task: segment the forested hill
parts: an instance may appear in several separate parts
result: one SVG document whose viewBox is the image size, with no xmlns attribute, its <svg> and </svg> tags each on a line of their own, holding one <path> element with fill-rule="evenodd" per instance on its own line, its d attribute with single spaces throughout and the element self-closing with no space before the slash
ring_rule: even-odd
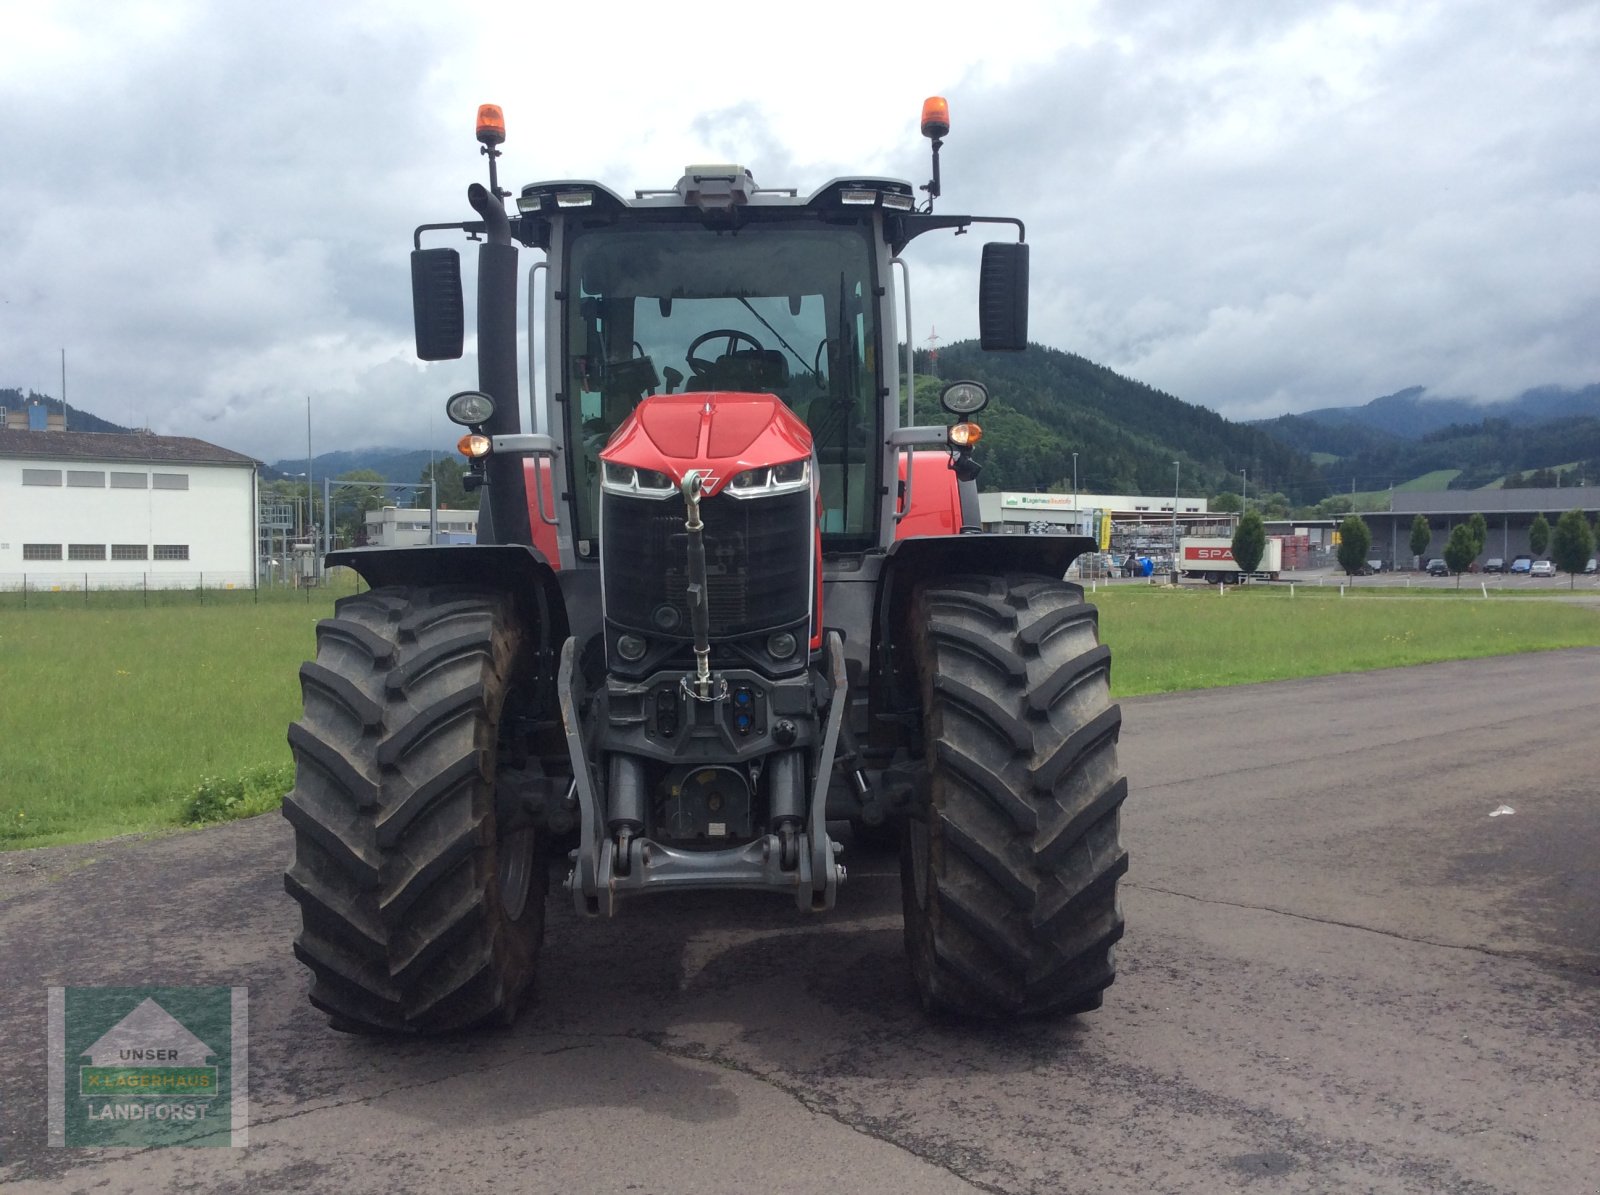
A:
<svg viewBox="0 0 1600 1195">
<path fill-rule="evenodd" d="M 1208 495 L 1240 488 L 1240 470 L 1247 470 L 1249 492 L 1282 491 L 1298 503 L 1313 503 L 1327 494 L 1327 484 L 1310 458 L 1255 428 L 1231 422 L 1213 412 L 1124 377 L 1081 357 L 1035 344 L 1022 353 L 984 353 L 973 340 L 946 345 L 938 352 L 937 375 L 944 380 L 971 379 L 984 383 L 991 393 L 991 406 L 980 419 L 985 435 L 977 457 L 984 467 L 980 489 L 1029 491 L 1072 488 L 1074 451 L 1078 454 L 1078 486 L 1083 492 L 1164 494 L 1174 486 L 1174 460 L 1181 463 L 1179 483 L 1182 493 Z M 920 385 L 918 423 L 937 417 L 933 399 Z M 919 378 L 933 372 L 928 353 L 916 354 Z"/>
<path fill-rule="evenodd" d="M 26 394 L 19 388 L 0 388 L 0 406 L 11 410 L 24 409 L 35 402 L 43 404 L 49 414 L 61 415 L 63 409 L 60 400 L 30 390 Z M 94 415 L 73 405 L 67 412 L 68 429 L 74 431 L 109 433 L 125 433 L 131 430 Z"/>
</svg>

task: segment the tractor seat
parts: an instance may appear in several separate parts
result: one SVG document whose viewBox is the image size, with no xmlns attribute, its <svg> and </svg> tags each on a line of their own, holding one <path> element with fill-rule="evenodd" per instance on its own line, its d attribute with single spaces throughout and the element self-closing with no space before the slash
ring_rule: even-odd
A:
<svg viewBox="0 0 1600 1195">
<path fill-rule="evenodd" d="M 759 393 L 775 393 L 788 386 L 790 376 L 786 359 L 781 351 L 770 349 L 743 349 L 726 355 L 714 361 L 706 373 L 691 379 L 686 388 L 690 391 L 737 391 Z"/>
</svg>

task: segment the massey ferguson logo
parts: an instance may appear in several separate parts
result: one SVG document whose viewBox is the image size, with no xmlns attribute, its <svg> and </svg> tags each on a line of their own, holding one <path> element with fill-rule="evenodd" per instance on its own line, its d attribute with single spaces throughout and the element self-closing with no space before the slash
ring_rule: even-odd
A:
<svg viewBox="0 0 1600 1195">
<path fill-rule="evenodd" d="M 1231 547 L 1197 547 L 1191 546 L 1185 549 L 1185 559 L 1201 561 L 1233 561 Z"/>
<path fill-rule="evenodd" d="M 702 492 L 708 496 L 714 494 L 721 480 L 719 475 L 709 470 L 699 470 Z"/>
</svg>

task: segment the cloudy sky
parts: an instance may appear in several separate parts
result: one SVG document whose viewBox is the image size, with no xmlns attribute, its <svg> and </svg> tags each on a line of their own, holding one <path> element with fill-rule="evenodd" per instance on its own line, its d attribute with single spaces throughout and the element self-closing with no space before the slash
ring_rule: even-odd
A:
<svg viewBox="0 0 1600 1195">
<path fill-rule="evenodd" d="M 407 253 L 414 224 L 469 218 L 463 191 L 483 174 L 471 129 L 477 103 L 501 103 L 510 125 L 502 181 L 595 177 L 619 191 L 671 185 L 689 161 L 743 161 L 761 183 L 811 189 L 839 173 L 928 178 L 927 150 L 915 127 L 924 95 L 948 95 L 954 128 L 944 153 L 942 210 L 1023 217 L 1033 249 L 1032 336 L 1237 419 L 1366 400 L 1414 384 L 1441 395 L 1497 399 L 1536 385 L 1600 382 L 1600 3 L 1347 3 L 1157 0 L 749 6 L 358 3 L 0 2 L 0 384 L 58 394 L 64 347 L 69 401 L 113 421 L 204 438 L 269 460 L 305 452 L 308 394 L 315 448 L 448 443 L 441 398 L 475 379 L 470 364 L 419 366 L 411 346 Z M 917 338 L 975 335 L 976 238 L 925 237 L 913 247 Z"/>
</svg>

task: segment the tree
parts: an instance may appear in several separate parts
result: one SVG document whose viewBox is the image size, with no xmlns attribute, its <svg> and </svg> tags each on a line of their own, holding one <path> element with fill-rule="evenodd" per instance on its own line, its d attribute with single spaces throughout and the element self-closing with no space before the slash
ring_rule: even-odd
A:
<svg viewBox="0 0 1600 1195">
<path fill-rule="evenodd" d="M 1365 564 L 1371 543 L 1371 530 L 1359 515 L 1352 514 L 1345 518 L 1339 528 L 1340 542 L 1337 551 L 1337 559 L 1347 575 L 1355 575 Z"/>
<path fill-rule="evenodd" d="M 1564 513 L 1558 521 L 1551 542 L 1552 558 L 1557 568 L 1569 573 L 1569 588 L 1575 587 L 1575 575 L 1583 571 L 1594 550 L 1595 544 L 1594 537 L 1581 509 L 1575 508 Z"/>
<path fill-rule="evenodd" d="M 428 487 L 432 475 L 437 477 L 438 502 L 441 508 L 456 509 L 479 509 L 481 491 L 467 492 L 464 487 L 465 465 L 459 460 L 447 456 L 437 460 L 422 470 L 419 480 L 422 487 Z"/>
<path fill-rule="evenodd" d="M 1419 513 L 1414 518 L 1411 528 L 1409 544 L 1411 555 L 1420 561 L 1431 545 L 1432 537 L 1432 532 L 1426 517 Z"/>
<path fill-rule="evenodd" d="M 1476 542 L 1469 524 L 1458 524 L 1452 531 L 1444 549 L 1444 558 L 1447 568 L 1456 575 L 1457 589 L 1460 584 L 1460 574 L 1468 569 L 1478 554 Z"/>
<path fill-rule="evenodd" d="M 1255 512 L 1247 512 L 1241 517 L 1232 540 L 1233 557 L 1242 577 L 1254 573 L 1258 568 L 1265 549 L 1265 528 L 1261 516 Z"/>
<path fill-rule="evenodd" d="M 1531 551 L 1536 557 L 1543 556 L 1549 544 L 1550 536 L 1550 527 L 1542 512 L 1535 516 L 1529 530 L 1529 542 Z"/>
<path fill-rule="evenodd" d="M 337 534 L 340 542 L 347 545 L 357 543 L 364 526 L 366 512 L 382 509 L 386 505 L 395 505 L 392 496 L 386 489 L 377 488 L 388 480 L 373 469 L 356 469 L 341 474 L 333 480 L 330 492 L 330 501 Z M 363 484 L 342 486 L 346 481 Z"/>
<path fill-rule="evenodd" d="M 1486 545 L 1488 530 L 1487 521 L 1482 513 L 1474 513 L 1468 521 L 1467 525 L 1471 534 L 1474 545 L 1474 558 L 1482 554 Z"/>
<path fill-rule="evenodd" d="M 1230 491 L 1224 491 L 1214 496 L 1209 504 L 1209 508 L 1212 512 L 1223 513 L 1232 513 L 1239 512 L 1242 507 L 1241 496 Z"/>
<path fill-rule="evenodd" d="M 1264 518 L 1280 519 L 1289 518 L 1291 507 L 1286 496 L 1280 492 L 1267 492 L 1260 495 L 1257 500 L 1260 512 Z"/>
</svg>

